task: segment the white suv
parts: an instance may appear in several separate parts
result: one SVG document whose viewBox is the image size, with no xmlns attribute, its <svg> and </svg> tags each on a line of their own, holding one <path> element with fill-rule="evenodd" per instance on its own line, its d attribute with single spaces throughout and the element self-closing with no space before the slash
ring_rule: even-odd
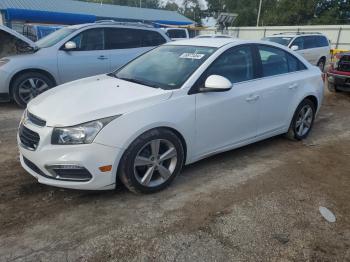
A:
<svg viewBox="0 0 350 262">
<path fill-rule="evenodd" d="M 25 106 L 33 98 L 39 94 L 55 86 L 78 79 L 99 74 L 110 72 L 117 69 L 121 66 L 140 55 L 148 51 L 154 47 L 170 41 L 164 31 L 141 23 L 119 23 L 111 21 L 102 21 L 94 23 L 71 26 L 63 28 L 34 43 L 28 39 L 21 39 L 22 42 L 26 40 L 28 48 L 24 48 L 25 52 L 12 56 L 5 57 L 0 59 L 0 101 L 14 99 L 18 105 Z"/>
<path fill-rule="evenodd" d="M 278 34 L 264 38 L 263 40 L 269 41 L 281 44 L 290 48 L 295 51 L 301 55 L 312 64 L 318 66 L 323 73 L 326 64 L 330 57 L 330 43 L 327 37 L 321 34 L 317 33 L 282 33 Z"/>
</svg>

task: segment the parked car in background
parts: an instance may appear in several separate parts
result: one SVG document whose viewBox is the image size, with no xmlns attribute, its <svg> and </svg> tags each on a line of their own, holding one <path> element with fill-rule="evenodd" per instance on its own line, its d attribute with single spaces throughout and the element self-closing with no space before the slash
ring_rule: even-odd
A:
<svg viewBox="0 0 350 262">
<path fill-rule="evenodd" d="M 64 27 L 65 26 L 59 25 L 52 25 L 32 24 L 25 24 L 23 27 L 23 35 L 35 42 L 48 35 Z"/>
<path fill-rule="evenodd" d="M 0 97 L 4 100 L 14 99 L 17 104 L 24 107 L 30 100 L 45 91 L 55 86 L 78 79 L 99 74 L 113 71 L 131 60 L 157 46 L 170 41 L 164 31 L 143 24 L 135 23 L 126 23 L 108 22 L 104 21 L 90 24 L 85 24 L 65 27 L 30 45 L 32 52 L 15 56 L 11 56 L 0 59 Z"/>
<path fill-rule="evenodd" d="M 26 37 L 11 29 L 5 26 L 0 25 L 0 59 L 6 56 L 10 56 L 15 55 L 31 52 L 32 51 L 34 46 L 35 46 L 35 43 Z M 1 100 L 1 95 L 0 98 Z"/>
<path fill-rule="evenodd" d="M 331 65 L 327 73 L 328 86 L 329 90 L 333 92 L 342 91 L 350 91 L 350 52 L 346 52 L 344 53 L 339 53 L 335 55 L 334 60 L 335 60 Z"/>
<path fill-rule="evenodd" d="M 263 40 L 278 43 L 288 47 L 294 51 L 301 55 L 312 64 L 318 66 L 323 73 L 326 65 L 330 58 L 330 52 L 331 48 L 330 46 L 330 42 L 327 37 L 319 33 L 281 33 L 275 35 L 263 38 Z"/>
<path fill-rule="evenodd" d="M 167 43 L 135 59 L 115 72 L 79 80 L 48 91 L 30 102 L 21 122 L 18 135 L 21 165 L 41 183 L 61 187 L 95 190 L 113 189 L 120 180 L 133 192 L 151 193 L 163 189 L 171 183 L 184 166 L 209 156 L 274 136 L 287 133 L 289 137 L 299 140 L 306 138 L 312 128 L 315 117 L 322 103 L 324 86 L 320 70 L 289 49 L 273 43 L 224 39 L 193 39 Z"/>
<path fill-rule="evenodd" d="M 228 35 L 214 34 L 207 34 L 203 35 L 199 35 L 194 38 L 229 38 L 234 39 L 233 37 Z"/>
<path fill-rule="evenodd" d="M 185 28 L 162 28 L 166 33 L 169 38 L 173 41 L 189 39 L 189 33 L 187 29 Z"/>
</svg>

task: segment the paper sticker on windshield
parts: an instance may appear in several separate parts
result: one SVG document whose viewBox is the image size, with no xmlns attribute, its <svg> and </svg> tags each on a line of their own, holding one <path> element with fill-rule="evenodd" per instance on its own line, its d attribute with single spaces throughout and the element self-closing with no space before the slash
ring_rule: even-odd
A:
<svg viewBox="0 0 350 262">
<path fill-rule="evenodd" d="M 191 59 L 195 59 L 199 60 L 203 58 L 205 55 L 206 54 L 190 53 L 183 53 L 180 57 L 180 58 Z"/>
</svg>

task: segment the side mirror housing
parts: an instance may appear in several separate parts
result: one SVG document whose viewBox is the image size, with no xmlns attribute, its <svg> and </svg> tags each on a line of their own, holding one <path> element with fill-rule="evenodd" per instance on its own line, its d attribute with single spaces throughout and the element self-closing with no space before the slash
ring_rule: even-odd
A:
<svg viewBox="0 0 350 262">
<path fill-rule="evenodd" d="M 77 47 L 75 42 L 71 41 L 70 41 L 66 43 L 65 42 L 64 49 L 64 50 L 68 51 L 75 50 Z"/>
<path fill-rule="evenodd" d="M 295 51 L 299 50 L 299 46 L 295 45 L 292 45 L 294 46 L 291 46 L 291 50 Z"/>
<path fill-rule="evenodd" d="M 211 75 L 206 79 L 204 88 L 202 88 L 201 87 L 200 92 L 222 92 L 230 90 L 232 88 L 232 84 L 231 81 L 224 77 L 219 75 Z"/>
</svg>

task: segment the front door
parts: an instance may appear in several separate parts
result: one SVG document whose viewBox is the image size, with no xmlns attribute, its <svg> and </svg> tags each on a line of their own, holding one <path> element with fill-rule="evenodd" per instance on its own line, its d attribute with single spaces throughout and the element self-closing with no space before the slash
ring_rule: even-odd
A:
<svg viewBox="0 0 350 262">
<path fill-rule="evenodd" d="M 58 52 L 58 67 L 61 83 L 67 82 L 82 78 L 110 72 L 110 58 L 108 52 L 104 47 L 104 28 L 97 28 L 95 29 L 91 29 L 84 31 L 76 36 L 71 41 L 76 42 L 77 48 L 74 50 L 66 51 L 62 47 Z"/>
<path fill-rule="evenodd" d="M 259 87 L 253 83 L 255 76 L 252 50 L 249 45 L 244 45 L 227 50 L 208 68 L 202 77 L 203 82 L 198 85 L 204 85 L 205 79 L 211 75 L 218 75 L 228 78 L 233 84 L 232 90 L 224 92 L 200 93 L 196 93 L 196 150 L 197 156 L 208 154 L 249 140 L 255 137 L 257 133 L 257 119 L 260 100 L 257 91 Z"/>
</svg>

